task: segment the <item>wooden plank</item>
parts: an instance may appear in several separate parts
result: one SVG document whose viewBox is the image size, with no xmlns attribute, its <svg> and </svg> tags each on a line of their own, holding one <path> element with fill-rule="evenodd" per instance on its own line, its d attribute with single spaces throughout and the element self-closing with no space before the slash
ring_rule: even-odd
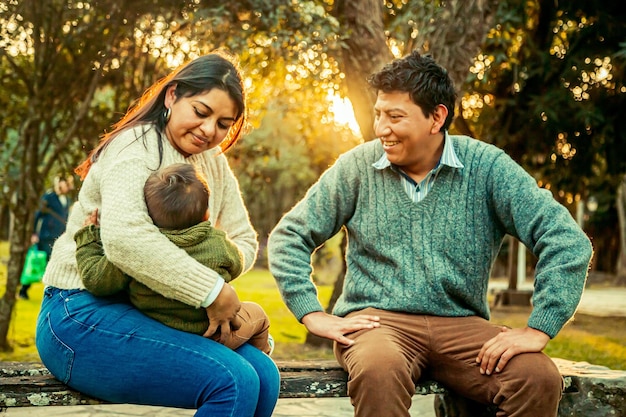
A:
<svg viewBox="0 0 626 417">
<path fill-rule="evenodd" d="M 564 379 L 565 387 L 560 409 L 559 416 L 579 415 L 577 410 L 596 409 L 609 410 L 604 415 L 626 416 L 623 412 L 626 408 L 626 370 L 615 370 L 582 362 L 575 362 L 553 358 Z M 85 395 L 69 388 L 51 376 L 48 370 L 40 363 L 0 362 L 0 410 L 4 407 L 14 407 L 60 405 L 99 404 L 105 402 Z M 276 361 L 281 374 L 280 398 L 346 397 L 347 374 L 337 363 L 331 360 L 325 361 L 306 360 L 308 361 Z M 442 385 L 432 381 L 421 381 L 416 386 L 416 393 L 421 395 L 434 394 L 449 394 Z"/>
<path fill-rule="evenodd" d="M 90 397 L 69 388 L 51 376 L 48 370 L 40 363 L 0 362 L 0 406 L 12 406 L 21 407 L 28 406 L 96 404 L 105 402 Z M 276 361 L 281 374 L 281 381 L 280 398 L 343 397 L 347 396 L 347 374 L 335 361 L 329 360 L 320 361 L 309 360 L 305 361 Z M 443 387 L 433 381 L 425 381 L 417 385 L 417 393 L 422 395 L 446 392 Z"/>
<path fill-rule="evenodd" d="M 25 376 L 2 377 L 0 384 L 0 407 L 13 407 L 67 405 L 98 404 L 104 402 L 100 400 L 94 399 L 79 392 L 70 389 L 50 375 L 31 375 Z"/>
</svg>

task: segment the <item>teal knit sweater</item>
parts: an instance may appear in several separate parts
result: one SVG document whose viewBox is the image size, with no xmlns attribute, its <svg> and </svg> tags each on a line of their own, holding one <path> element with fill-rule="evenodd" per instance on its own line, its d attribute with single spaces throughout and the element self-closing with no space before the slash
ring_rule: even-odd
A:
<svg viewBox="0 0 626 417">
<path fill-rule="evenodd" d="M 399 176 L 390 169 L 378 170 L 371 165 L 384 154 L 380 141 L 371 141 L 360 145 L 343 155 L 320 178 L 297 205 L 284 216 L 270 235 L 268 252 L 270 268 L 285 302 L 298 320 L 310 312 L 323 311 L 311 278 L 311 253 L 345 226 L 348 234 L 347 271 L 342 294 L 335 305 L 334 314 L 339 316 L 368 307 L 419 314 L 454 317 L 475 315 L 488 319 L 490 315 L 487 299 L 488 282 L 493 264 L 506 234 L 516 237 L 537 257 L 533 306 L 528 325 L 554 337 L 575 312 L 583 290 L 592 253 L 591 243 L 565 208 L 555 200 L 549 191 L 539 188 L 535 180 L 501 150 L 491 145 L 463 136 L 449 136 L 456 153 L 465 168 L 443 166 L 432 189 L 421 203 L 413 203 L 403 190 Z"/>
</svg>

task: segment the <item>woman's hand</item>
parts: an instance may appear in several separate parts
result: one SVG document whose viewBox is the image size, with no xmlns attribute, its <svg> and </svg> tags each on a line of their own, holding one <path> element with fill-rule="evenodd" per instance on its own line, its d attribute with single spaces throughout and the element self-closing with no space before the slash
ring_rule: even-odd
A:
<svg viewBox="0 0 626 417">
<path fill-rule="evenodd" d="M 347 337 L 344 335 L 361 330 L 375 328 L 380 326 L 379 322 L 380 318 L 377 316 L 362 314 L 351 316 L 347 318 L 340 317 L 322 312 L 314 312 L 306 315 L 302 318 L 302 322 L 310 332 L 318 336 L 326 338 L 348 346 L 353 344 L 354 340 Z"/>
<path fill-rule="evenodd" d="M 230 338 L 231 329 L 236 331 L 241 327 L 241 323 L 237 314 L 241 308 L 241 304 L 235 291 L 228 283 L 224 285 L 218 296 L 210 306 L 206 307 L 206 310 L 209 321 L 209 329 L 204 333 L 203 337 L 212 337 L 218 330 L 220 335 L 218 342 L 223 343 Z"/>
</svg>

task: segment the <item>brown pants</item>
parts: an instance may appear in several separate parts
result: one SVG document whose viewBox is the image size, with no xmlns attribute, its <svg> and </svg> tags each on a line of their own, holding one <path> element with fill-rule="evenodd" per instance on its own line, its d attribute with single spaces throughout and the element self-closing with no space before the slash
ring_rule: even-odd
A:
<svg viewBox="0 0 626 417">
<path fill-rule="evenodd" d="M 251 302 L 242 302 L 240 311 L 237 314 L 241 321 L 241 327 L 237 330 L 231 331 L 230 336 L 223 345 L 234 350 L 247 342 L 269 355 L 271 349 L 268 342 L 269 328 L 269 319 L 262 307 L 255 303 Z M 212 336 L 212 339 L 219 341 L 219 332 Z"/>
<path fill-rule="evenodd" d="M 548 356 L 542 353 L 528 353 L 514 356 L 500 374 L 481 375 L 475 360 L 483 344 L 499 333 L 501 328 L 479 317 L 449 318 L 398 313 L 369 308 L 349 315 L 362 313 L 380 316 L 380 328 L 360 331 L 349 336 L 356 341 L 351 347 L 335 344 L 335 357 L 349 374 L 348 393 L 355 410 L 355 417 L 408 417 L 416 381 L 422 377 L 434 379 L 459 395 L 483 404 L 494 404 L 499 408 L 498 417 L 556 417 L 562 391 L 563 381 L 556 366 Z"/>
</svg>

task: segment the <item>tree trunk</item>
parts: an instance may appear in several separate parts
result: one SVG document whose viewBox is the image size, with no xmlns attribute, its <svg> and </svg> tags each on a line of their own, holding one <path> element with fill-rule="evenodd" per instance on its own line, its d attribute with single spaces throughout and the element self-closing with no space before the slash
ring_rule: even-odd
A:
<svg viewBox="0 0 626 417">
<path fill-rule="evenodd" d="M 430 52 L 438 63 L 447 69 L 457 88 L 461 89 L 467 77 L 470 68 L 493 22 L 496 6 L 496 0 L 450 0 L 442 3 L 443 7 L 434 2 L 430 4 L 423 4 L 422 6 L 430 16 L 424 15 L 428 20 L 419 22 L 426 27 L 420 27 L 415 43 L 417 48 L 424 52 Z M 426 10 L 432 6 L 435 10 Z"/>
<path fill-rule="evenodd" d="M 615 284 L 623 286 L 626 285 L 626 174 L 617 188 L 616 205 L 618 214 L 619 234 L 620 243 L 619 254 L 616 267 L 616 277 Z"/>
<path fill-rule="evenodd" d="M 348 37 L 345 41 L 346 47 L 342 50 L 339 59 L 345 77 L 348 96 L 353 107 L 354 113 L 362 135 L 365 140 L 370 140 L 375 138 L 373 127 L 373 109 L 376 96 L 367 83 L 368 77 L 390 61 L 393 57 L 387 45 L 383 22 L 383 3 L 379 0 L 337 0 L 332 14 L 341 22 L 342 27 L 348 33 Z M 336 301 L 341 294 L 345 272 L 345 248 L 347 239 L 345 233 L 342 242 L 342 271 L 336 280 L 329 304 L 326 308 L 327 313 L 332 311 Z M 332 341 L 307 333 L 305 343 L 315 346 L 332 346 Z"/>
<path fill-rule="evenodd" d="M 7 280 L 5 292 L 2 298 L 0 298 L 0 351 L 13 351 L 12 347 L 9 342 L 8 337 L 11 319 L 16 300 L 17 289 L 19 285 L 21 275 L 27 249 L 25 242 L 28 242 L 30 219 L 30 214 L 25 205 L 20 205 L 18 200 L 17 209 L 12 218 L 13 222 L 12 232 L 9 239 L 10 248 L 10 255 L 7 270 Z"/>
<path fill-rule="evenodd" d="M 44 142 L 42 138 L 50 134 L 48 129 L 42 128 L 42 124 L 35 113 L 37 112 L 37 99 L 34 98 L 30 117 L 25 119 L 20 127 L 22 132 L 19 140 L 22 145 L 21 150 L 19 170 L 14 180 L 8 183 L 11 188 L 7 195 L 11 195 L 8 206 L 12 218 L 9 235 L 10 255 L 7 270 L 7 279 L 5 292 L 0 301 L 0 351 L 12 351 L 8 338 L 10 324 L 26 253 L 29 245 L 32 232 L 32 215 L 38 206 L 39 199 L 43 192 L 43 178 L 49 175 L 49 170 L 42 169 L 38 171 L 42 159 L 39 153 L 39 145 Z"/>
<path fill-rule="evenodd" d="M 345 75 L 348 96 L 352 104 L 356 120 L 359 125 L 364 140 L 370 140 L 375 137 L 373 126 L 373 108 L 375 100 L 375 94 L 368 85 L 367 78 L 373 73 L 377 71 L 392 59 L 392 55 L 387 44 L 383 21 L 383 3 L 379 0 L 337 0 L 333 13 L 341 23 L 342 30 L 349 34 L 345 42 L 346 46 L 341 52 L 340 62 L 342 71 Z"/>
</svg>

